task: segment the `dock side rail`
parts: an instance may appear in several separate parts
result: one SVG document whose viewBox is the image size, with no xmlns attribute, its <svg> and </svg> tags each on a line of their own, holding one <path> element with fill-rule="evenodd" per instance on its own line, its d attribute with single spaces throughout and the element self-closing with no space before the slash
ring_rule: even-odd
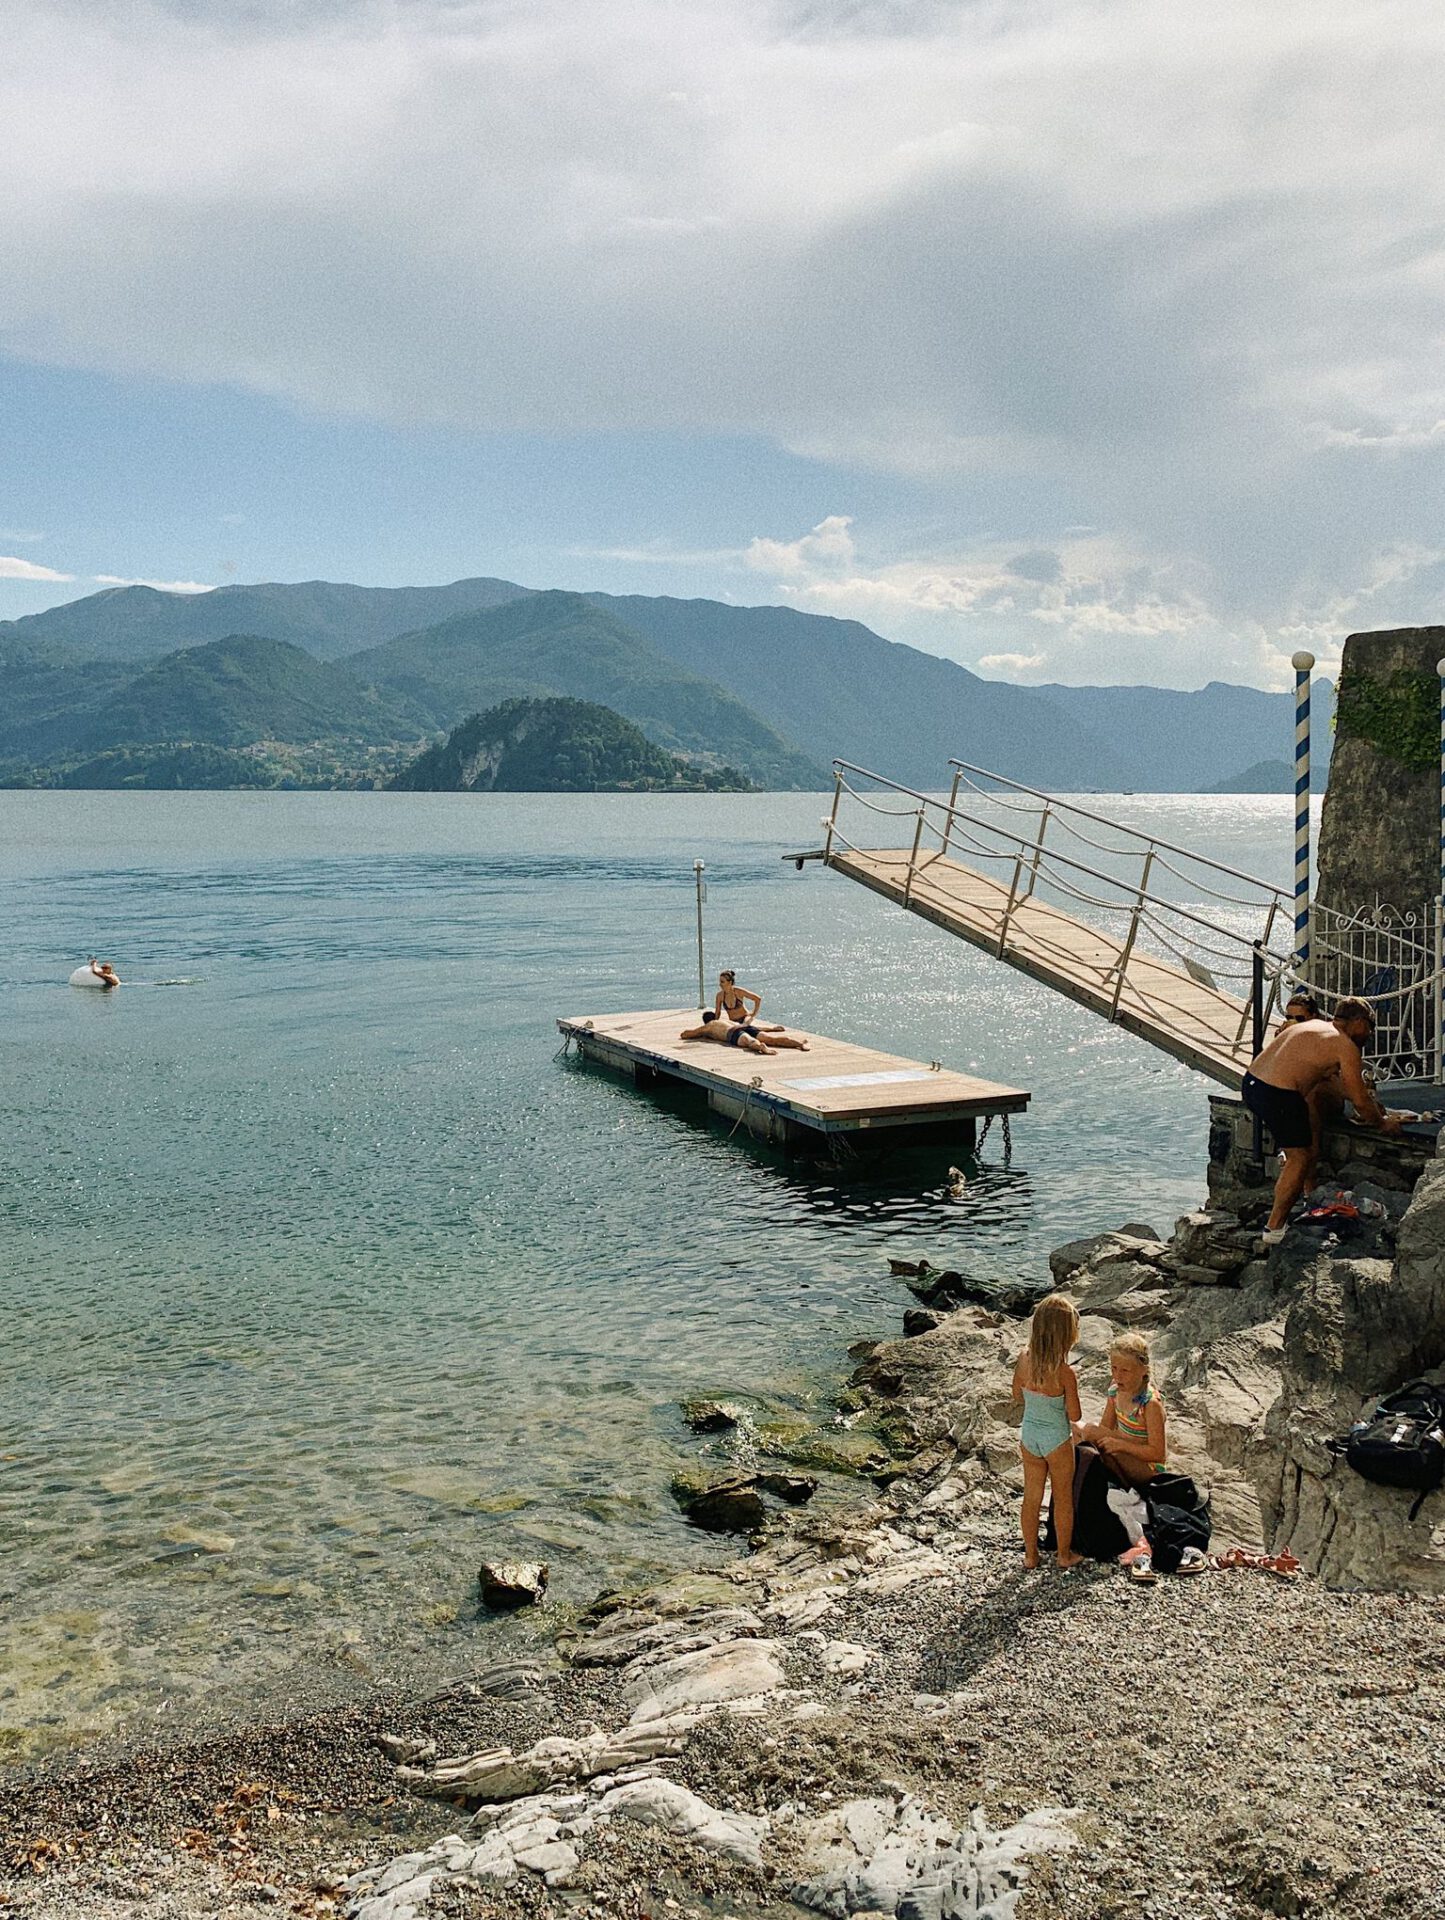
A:
<svg viewBox="0 0 1445 1920">
<path fill-rule="evenodd" d="M 827 864 L 887 847 L 905 854 L 901 904 L 912 906 L 914 887 L 936 861 L 950 858 L 996 877 L 1005 897 L 993 942 L 999 958 L 1010 958 L 1010 939 L 1022 910 L 1037 898 L 1107 935 L 1114 947 L 1103 981 L 1109 1019 L 1117 1018 L 1127 978 L 1132 996 L 1148 1001 L 1147 987 L 1129 967 L 1136 952 L 1181 969 L 1216 1003 L 1219 1038 L 1230 1055 L 1248 1058 L 1293 987 L 1306 986 L 1326 1008 L 1345 994 L 1367 992 L 1380 1020 L 1380 1040 L 1372 1059 L 1380 1077 L 1442 1078 L 1445 1050 L 1439 929 L 1400 944 L 1396 969 L 1362 975 L 1358 933 L 1319 914 L 1310 964 L 1301 970 L 1294 949 L 1293 897 L 1286 889 L 1256 875 L 974 764 L 952 759 L 948 797 L 921 792 L 862 766 L 835 759 L 833 801 L 817 856 Z M 1048 929 L 1032 916 L 1028 938 L 1033 951 L 1050 948 Z M 1054 944 L 1062 972 L 1076 958 L 1066 946 Z M 888 820 L 884 841 L 862 844 Z"/>
</svg>

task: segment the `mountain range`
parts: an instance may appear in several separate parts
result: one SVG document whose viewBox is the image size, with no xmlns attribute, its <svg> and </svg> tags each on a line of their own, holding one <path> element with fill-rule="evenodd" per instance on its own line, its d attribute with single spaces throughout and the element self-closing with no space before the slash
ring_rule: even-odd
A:
<svg viewBox="0 0 1445 1920">
<path fill-rule="evenodd" d="M 1216 682 L 1191 693 L 1144 687 L 1023 687 L 987 680 L 952 662 L 882 638 L 862 624 L 782 607 L 738 607 L 716 601 L 536 590 L 485 577 L 436 587 L 370 588 L 323 582 L 228 587 L 186 596 L 140 587 L 112 589 L 0 626 L 0 775 L 54 784 L 77 764 L 122 755 L 131 783 L 148 779 L 146 758 L 204 746 L 248 753 L 251 767 L 280 747 L 309 749 L 313 778 L 353 784 L 388 778 L 430 740 L 480 710 L 514 699 L 574 697 L 615 709 L 658 746 L 705 769 L 729 765 L 762 787 L 823 788 L 835 756 L 927 790 L 946 784 L 951 756 L 1040 787 L 1068 790 L 1198 791 L 1248 779 L 1292 750 L 1292 698 Z M 1316 688 L 1317 776 L 1325 772 L 1332 688 Z"/>
</svg>

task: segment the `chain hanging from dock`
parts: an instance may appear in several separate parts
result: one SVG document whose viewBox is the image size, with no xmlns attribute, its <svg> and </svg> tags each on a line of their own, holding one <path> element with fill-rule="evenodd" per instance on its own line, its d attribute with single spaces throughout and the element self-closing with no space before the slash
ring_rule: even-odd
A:
<svg viewBox="0 0 1445 1920">
<path fill-rule="evenodd" d="M 1006 1112 L 997 1116 L 1001 1122 L 1001 1132 L 1004 1149 L 1004 1164 L 1011 1163 L 1012 1147 L 1010 1115 Z M 975 1152 L 981 1155 L 982 1149 L 993 1123 L 995 1114 L 987 1114 L 982 1129 L 979 1135 Z"/>
</svg>

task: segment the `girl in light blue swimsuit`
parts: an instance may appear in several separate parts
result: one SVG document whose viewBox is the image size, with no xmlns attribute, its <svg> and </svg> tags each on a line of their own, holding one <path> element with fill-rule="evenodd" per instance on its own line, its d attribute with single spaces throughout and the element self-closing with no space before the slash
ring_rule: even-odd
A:
<svg viewBox="0 0 1445 1920">
<path fill-rule="evenodd" d="M 1029 1343 L 1016 1364 L 1013 1385 L 1015 1403 L 1022 1399 L 1024 1411 L 1020 1434 L 1020 1450 L 1025 1482 L 1021 1522 L 1027 1568 L 1036 1568 L 1039 1556 L 1039 1524 L 1045 1484 L 1051 1485 L 1059 1567 L 1078 1565 L 1082 1557 L 1072 1552 L 1074 1448 L 1074 1424 L 1082 1419 L 1077 1377 L 1067 1358 L 1078 1338 L 1079 1318 L 1073 1303 L 1056 1293 L 1039 1302 L 1031 1319 Z"/>
</svg>

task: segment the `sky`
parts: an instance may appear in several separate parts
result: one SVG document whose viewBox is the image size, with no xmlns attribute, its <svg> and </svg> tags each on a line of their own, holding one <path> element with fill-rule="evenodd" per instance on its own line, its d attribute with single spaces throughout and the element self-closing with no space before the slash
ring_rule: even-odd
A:
<svg viewBox="0 0 1445 1920">
<path fill-rule="evenodd" d="M 1445 8 L 1401 0 L 695 0 L 8 0 L 0 89 L 0 620 L 133 579 L 188 592 L 235 581 L 325 578 L 388 586 L 493 574 L 526 584 L 772 602 L 858 619 L 885 635 L 1019 682 L 1285 685 L 1298 647 L 1330 666 L 1347 631 L 1445 620 Z"/>
</svg>

